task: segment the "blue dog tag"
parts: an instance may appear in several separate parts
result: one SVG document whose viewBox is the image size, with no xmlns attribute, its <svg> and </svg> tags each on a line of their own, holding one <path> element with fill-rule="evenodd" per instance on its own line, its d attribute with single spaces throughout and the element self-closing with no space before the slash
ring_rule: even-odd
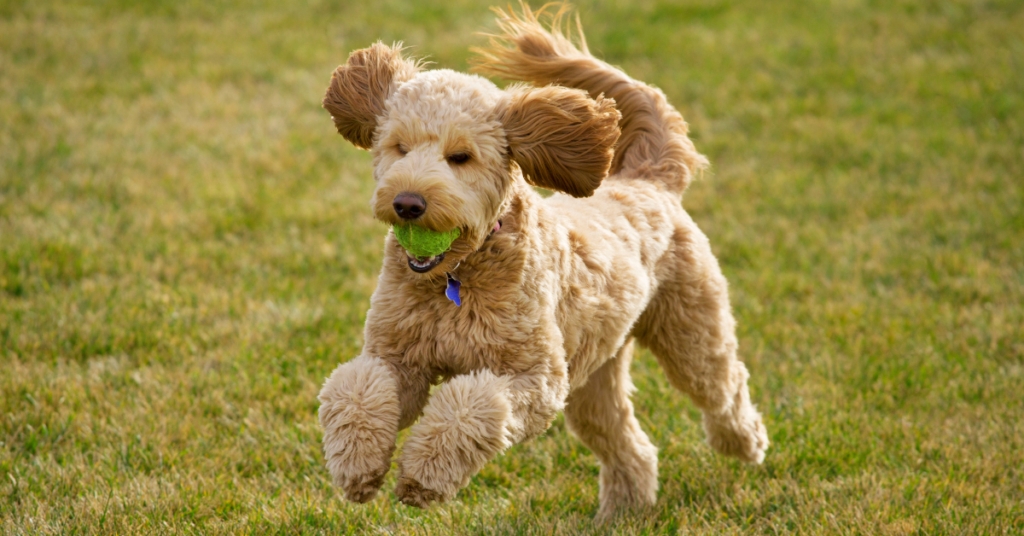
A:
<svg viewBox="0 0 1024 536">
<path fill-rule="evenodd" d="M 447 287 L 445 291 L 446 297 L 455 303 L 456 306 L 461 306 L 460 292 L 461 282 L 450 273 L 446 273 L 447 279 Z"/>
</svg>

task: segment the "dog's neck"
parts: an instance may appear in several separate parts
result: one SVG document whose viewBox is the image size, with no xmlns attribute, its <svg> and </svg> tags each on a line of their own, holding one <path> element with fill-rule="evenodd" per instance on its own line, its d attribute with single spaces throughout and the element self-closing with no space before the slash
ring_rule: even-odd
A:
<svg viewBox="0 0 1024 536">
<path fill-rule="evenodd" d="M 486 262 L 489 257 L 497 253 L 496 249 L 503 251 L 510 247 L 514 247 L 520 238 L 519 232 L 523 227 L 524 219 L 529 219 L 527 215 L 528 207 L 532 205 L 530 197 L 539 197 L 521 177 L 515 177 L 510 185 L 508 194 L 499 211 L 491 232 L 474 252 L 469 254 L 462 262 L 466 264 L 480 264 Z M 501 240 L 500 248 L 493 248 L 495 240 Z M 505 240 L 511 236 L 512 240 Z"/>
<path fill-rule="evenodd" d="M 517 253 L 524 245 L 525 236 L 520 231 L 528 226 L 533 219 L 529 213 L 536 210 L 536 204 L 541 198 L 521 177 L 515 176 L 512 181 L 505 199 L 492 227 L 492 231 L 481 243 L 479 247 L 457 262 L 457 267 L 449 268 L 450 273 L 466 284 L 467 288 L 489 286 L 500 283 L 501 278 L 506 276 L 502 267 L 513 260 Z M 441 278 L 439 283 L 444 283 L 445 279 Z"/>
</svg>

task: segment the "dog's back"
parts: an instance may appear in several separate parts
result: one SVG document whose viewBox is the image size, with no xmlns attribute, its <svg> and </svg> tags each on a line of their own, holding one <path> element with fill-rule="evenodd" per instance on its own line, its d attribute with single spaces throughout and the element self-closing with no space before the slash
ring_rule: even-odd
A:
<svg viewBox="0 0 1024 536">
<path fill-rule="evenodd" d="M 594 351 L 592 363 L 578 350 L 569 366 L 574 390 L 565 407 L 566 423 L 602 460 L 602 516 L 625 504 L 652 503 L 657 485 L 655 451 L 630 413 L 628 366 L 634 340 L 652 351 L 672 385 L 684 392 L 703 410 L 708 443 L 721 453 L 759 464 L 769 443 L 761 417 L 749 399 L 746 367 L 738 358 L 734 319 L 730 311 L 728 286 L 706 237 L 680 206 L 681 193 L 708 163 L 688 138 L 686 123 L 660 90 L 634 80 L 620 70 L 590 55 L 580 30 L 577 47 L 562 31 L 566 7 L 553 14 L 550 31 L 537 20 L 546 11 L 532 12 L 524 5 L 522 15 L 498 11 L 502 35 L 492 36 L 490 48 L 480 50 L 477 71 L 541 85 L 565 85 L 616 100 L 621 132 L 608 177 L 590 200 L 574 200 L 561 195 L 548 201 L 570 226 L 570 233 L 584 236 L 576 255 L 585 257 L 588 249 L 599 252 L 576 272 L 585 273 L 591 300 L 566 298 L 565 302 L 598 303 L 609 297 L 620 314 L 629 308 L 622 288 L 647 289 L 641 308 L 609 363 L 604 360 L 605 348 Z M 601 339 L 596 321 L 604 316 L 596 308 L 561 313 L 560 317 L 577 317 L 595 341 Z M 576 326 L 562 325 L 568 346 Z M 576 289 L 574 280 L 564 284 Z"/>
</svg>

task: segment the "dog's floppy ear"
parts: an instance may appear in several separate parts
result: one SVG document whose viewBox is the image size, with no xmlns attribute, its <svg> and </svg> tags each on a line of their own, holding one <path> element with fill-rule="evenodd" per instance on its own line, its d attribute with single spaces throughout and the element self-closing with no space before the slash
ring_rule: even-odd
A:
<svg viewBox="0 0 1024 536">
<path fill-rule="evenodd" d="M 537 88 L 515 88 L 510 90 L 506 98 L 498 107 L 497 115 L 505 131 L 511 157 L 522 169 L 525 179 L 533 185 L 561 191 L 576 197 L 589 197 L 607 175 L 613 156 L 613 149 L 620 133 L 618 123 L 620 116 L 612 99 L 603 98 L 591 99 L 585 91 L 556 86 Z"/>
<path fill-rule="evenodd" d="M 372 146 L 374 131 L 377 125 L 377 118 L 383 113 L 385 101 L 400 84 L 412 78 L 419 69 L 419 65 L 402 57 L 400 44 L 390 47 L 378 42 L 370 47 L 353 52 L 345 65 L 339 66 L 334 72 L 322 104 L 331 114 L 338 132 L 346 139 L 359 148 L 368 149 Z"/>
</svg>

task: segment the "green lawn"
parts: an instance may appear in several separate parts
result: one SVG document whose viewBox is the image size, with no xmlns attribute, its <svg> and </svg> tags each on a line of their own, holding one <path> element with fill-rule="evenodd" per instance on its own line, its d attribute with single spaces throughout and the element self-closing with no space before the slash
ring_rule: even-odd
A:
<svg viewBox="0 0 1024 536">
<path fill-rule="evenodd" d="M 359 351 L 363 320 L 380 262 L 385 227 L 370 219 L 370 158 L 339 137 L 319 103 L 334 67 L 374 40 L 404 40 L 439 66 L 465 70 L 469 47 L 486 41 L 473 32 L 495 28 L 486 1 L 275 2 L 259 6 L 216 1 L 0 1 L 0 533 L 335 534 L 1021 534 L 1024 530 L 1024 21 L 1022 2 L 652 0 L 579 2 L 592 51 L 664 90 L 684 114 L 714 169 L 690 188 L 683 203 L 708 235 L 729 279 L 754 399 L 764 413 L 773 443 L 763 466 L 752 467 L 715 455 L 704 444 L 698 410 L 670 387 L 650 354 L 639 352 L 634 365 L 638 418 L 661 451 L 659 503 L 603 529 L 590 521 L 597 508 L 597 461 L 557 420 L 546 436 L 512 449 L 486 467 L 452 503 L 423 512 L 400 505 L 392 495 L 393 473 L 379 498 L 362 507 L 342 502 L 321 460 L 316 395 L 326 374 Z"/>
</svg>

